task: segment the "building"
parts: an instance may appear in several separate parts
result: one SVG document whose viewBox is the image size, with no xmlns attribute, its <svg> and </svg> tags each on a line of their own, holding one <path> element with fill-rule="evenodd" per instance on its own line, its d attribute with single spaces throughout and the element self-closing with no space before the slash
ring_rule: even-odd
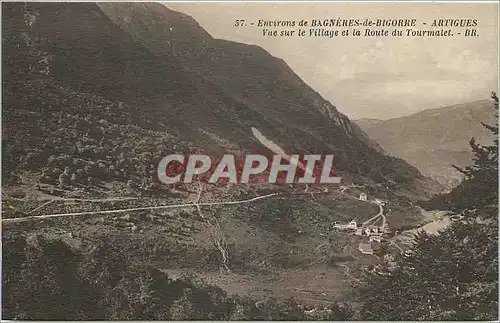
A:
<svg viewBox="0 0 500 323">
<path fill-rule="evenodd" d="M 342 230 L 357 229 L 357 222 L 354 220 L 352 220 L 352 221 L 346 224 L 342 224 L 337 221 L 333 223 L 333 228 L 339 229 Z"/>
<path fill-rule="evenodd" d="M 367 194 L 365 193 L 361 193 L 359 196 L 359 200 L 366 201 L 367 201 Z"/>
<path fill-rule="evenodd" d="M 373 234 L 375 235 L 371 235 L 369 236 L 369 240 L 370 242 L 374 241 L 377 242 L 381 242 L 382 240 L 382 236 L 379 234 Z"/>
<path fill-rule="evenodd" d="M 355 232 L 355 235 L 362 236 L 363 234 L 363 229 L 361 228 L 357 228 Z"/>
<path fill-rule="evenodd" d="M 364 254 L 374 255 L 374 250 L 371 242 L 365 243 L 363 242 L 359 244 L 359 251 Z"/>
<path fill-rule="evenodd" d="M 357 229 L 357 222 L 354 220 L 353 220 L 347 224 L 346 227 L 346 228 L 353 229 Z"/>
</svg>

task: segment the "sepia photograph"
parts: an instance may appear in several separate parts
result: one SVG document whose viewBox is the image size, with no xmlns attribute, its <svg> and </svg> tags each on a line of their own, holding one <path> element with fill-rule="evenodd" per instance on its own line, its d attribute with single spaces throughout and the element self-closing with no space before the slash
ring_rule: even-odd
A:
<svg viewBox="0 0 500 323">
<path fill-rule="evenodd" d="M 498 288 L 498 186 L 499 1 L 329 2 L 246 1 L 226 2 L 39 2 L 1 1 L 2 66 L 1 133 L 1 320 L 11 321 L 499 321 Z"/>
</svg>

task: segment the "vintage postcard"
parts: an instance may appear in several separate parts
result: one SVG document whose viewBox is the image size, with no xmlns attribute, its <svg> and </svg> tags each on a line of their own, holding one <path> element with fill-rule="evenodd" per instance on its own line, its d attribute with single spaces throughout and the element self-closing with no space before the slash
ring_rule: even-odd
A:
<svg viewBox="0 0 500 323">
<path fill-rule="evenodd" d="M 499 2 L 112 2 L 1 2 L 2 66 L 1 134 L 2 320 L 59 321 L 174 321 L 189 320 L 232 321 L 308 320 L 315 321 L 498 321 L 498 162 Z"/>
</svg>

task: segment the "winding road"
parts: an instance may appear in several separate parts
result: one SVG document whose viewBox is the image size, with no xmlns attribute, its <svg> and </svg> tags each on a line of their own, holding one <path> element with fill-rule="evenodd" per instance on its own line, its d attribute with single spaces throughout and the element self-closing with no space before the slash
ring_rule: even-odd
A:
<svg viewBox="0 0 500 323">
<path fill-rule="evenodd" d="M 375 215 L 366 221 L 362 223 L 361 227 L 363 228 L 369 224 L 371 222 L 381 217 L 383 222 L 382 223 L 382 227 L 386 227 L 386 218 L 384 214 L 384 210 L 383 208 L 382 201 L 372 200 L 366 200 L 365 202 L 374 204 L 378 205 L 379 208 L 379 212 Z M 349 197 L 350 198 L 360 200 L 350 195 L 345 193 L 346 190 L 350 188 L 359 188 L 364 186 L 354 185 L 353 183 L 352 185 L 342 186 L 339 187 L 339 192 Z"/>
</svg>

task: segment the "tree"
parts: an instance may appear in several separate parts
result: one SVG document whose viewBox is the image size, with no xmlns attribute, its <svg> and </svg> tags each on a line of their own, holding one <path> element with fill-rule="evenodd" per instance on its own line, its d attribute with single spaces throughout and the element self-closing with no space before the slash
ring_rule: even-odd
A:
<svg viewBox="0 0 500 323">
<path fill-rule="evenodd" d="M 470 143 L 474 156 L 474 163 L 464 169 L 455 167 L 465 175 L 465 180 L 448 194 L 438 196 L 425 206 L 450 209 L 463 215 L 463 219 L 454 223 L 437 235 L 432 235 L 422 232 L 416 235 L 416 241 L 410 251 L 397 261 L 395 269 L 376 272 L 366 272 L 357 290 L 357 296 L 362 304 L 361 313 L 362 320 L 498 320 L 498 152 L 498 138 L 492 145 L 486 146 L 478 145 L 472 137 Z M 488 125 L 483 123 L 483 126 L 494 134 L 498 136 L 498 125 Z M 498 111 L 498 97 L 493 92 L 495 110 Z"/>
<path fill-rule="evenodd" d="M 447 194 L 436 196 L 428 202 L 421 203 L 426 208 L 449 209 L 458 212 L 467 209 L 479 208 L 488 205 L 497 205 L 498 201 L 498 122 L 494 125 L 482 124 L 487 130 L 493 133 L 496 137 L 492 145 L 481 145 L 475 142 L 475 138 L 471 138 L 470 144 L 473 154 L 473 164 L 464 168 L 453 165 L 453 167 L 465 175 L 463 182 Z M 497 95 L 493 91 L 492 96 L 495 112 L 497 118 L 499 104 Z"/>
<path fill-rule="evenodd" d="M 469 180 L 490 175 L 495 175 L 498 171 L 498 123 L 495 125 L 489 125 L 481 122 L 482 125 L 496 136 L 493 145 L 484 146 L 476 144 L 474 136 L 470 141 L 470 145 L 474 154 L 474 159 L 473 157 L 474 164 L 463 169 L 459 167 L 453 166 L 459 171 L 464 174 L 466 179 Z M 493 92 L 491 97 L 494 102 L 494 108 L 496 113 L 495 117 L 498 118 L 498 113 L 499 103 L 498 98 L 495 92 Z M 496 180 L 496 177 L 490 177 L 489 180 Z"/>
<path fill-rule="evenodd" d="M 20 236 L 12 238 L 3 241 L 4 262 L 3 283 L 3 306 L 2 310 L 4 318 L 30 320 L 85 320 L 102 318 L 102 314 L 96 306 L 92 297 L 93 293 L 90 287 L 78 277 L 77 268 L 80 258 L 70 247 L 60 240 L 50 240 L 40 235 L 27 237 Z"/>
<path fill-rule="evenodd" d="M 432 235 L 422 232 L 417 234 L 415 245 L 410 252 L 404 255 L 390 275 L 384 275 L 374 272 L 367 272 L 358 290 L 358 297 L 363 304 L 361 314 L 362 320 L 496 320 L 498 316 L 498 265 L 497 226 L 496 222 L 485 223 L 469 219 L 462 222 L 458 222 L 438 235 Z"/>
</svg>

